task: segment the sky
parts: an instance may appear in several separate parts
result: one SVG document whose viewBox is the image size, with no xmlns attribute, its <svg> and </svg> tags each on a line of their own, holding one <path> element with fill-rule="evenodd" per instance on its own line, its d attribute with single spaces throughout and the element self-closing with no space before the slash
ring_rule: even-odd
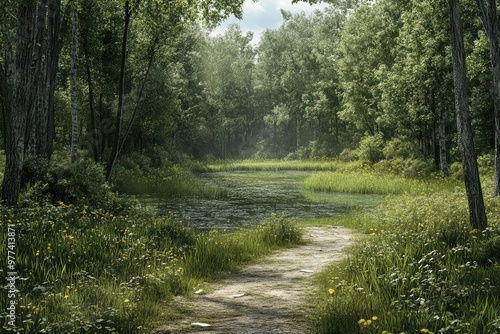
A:
<svg viewBox="0 0 500 334">
<path fill-rule="evenodd" d="M 292 4 L 292 0 L 259 0 L 258 2 L 254 2 L 251 0 L 245 0 L 243 8 L 243 18 L 241 21 L 232 16 L 221 24 L 221 25 L 212 31 L 211 35 L 215 36 L 219 34 L 223 34 L 228 25 L 232 23 L 238 23 L 245 33 L 249 31 L 253 32 L 254 34 L 253 44 L 258 44 L 261 34 L 267 29 L 277 29 L 283 21 L 280 10 L 281 9 L 295 13 L 305 12 L 308 15 L 313 13 L 317 9 L 321 10 L 327 7 L 327 4 L 310 5 L 304 2 Z"/>
</svg>

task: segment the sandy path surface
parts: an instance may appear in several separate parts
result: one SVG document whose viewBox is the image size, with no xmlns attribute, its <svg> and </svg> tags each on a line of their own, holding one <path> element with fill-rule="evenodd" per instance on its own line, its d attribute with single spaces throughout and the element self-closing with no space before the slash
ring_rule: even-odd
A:
<svg viewBox="0 0 500 334">
<path fill-rule="evenodd" d="M 319 272 L 329 264 L 339 261 L 345 257 L 344 249 L 352 244 L 353 235 L 350 230 L 342 227 L 308 227 L 305 231 L 305 237 L 308 241 L 306 245 L 277 252 L 269 256 L 261 263 L 247 266 L 234 276 L 210 284 L 210 293 L 197 295 L 192 299 L 178 298 L 175 302 L 180 303 L 187 311 L 184 318 L 169 324 L 154 333 L 187 333 L 248 334 L 307 333 L 310 328 L 308 318 L 313 306 L 307 304 L 308 297 L 315 291 L 311 279 L 314 274 Z M 202 323 L 211 325 L 205 328 L 193 326 L 192 323 Z"/>
</svg>

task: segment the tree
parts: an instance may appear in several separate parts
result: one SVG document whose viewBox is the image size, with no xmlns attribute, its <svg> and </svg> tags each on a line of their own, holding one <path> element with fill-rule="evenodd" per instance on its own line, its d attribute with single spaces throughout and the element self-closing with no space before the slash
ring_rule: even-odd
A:
<svg viewBox="0 0 500 334">
<path fill-rule="evenodd" d="M 349 17 L 342 34 L 340 46 L 339 73 L 341 86 L 343 93 L 343 110 L 339 113 L 342 119 L 355 125 L 360 135 L 367 134 L 372 135 L 381 132 L 383 109 L 381 104 L 382 94 L 380 87 L 381 78 L 377 73 L 384 69 L 391 68 L 394 62 L 394 50 L 401 22 L 400 17 L 407 3 L 398 2 L 391 0 L 377 1 L 373 6 L 366 5 L 358 7 L 356 11 Z"/>
<path fill-rule="evenodd" d="M 164 13 L 168 19 L 161 22 L 168 24 L 169 31 L 174 31 L 179 27 L 183 27 L 186 22 L 192 22 L 201 17 L 208 25 L 213 25 L 232 14 L 237 17 L 241 17 L 241 10 L 244 0 L 237 0 L 229 2 L 222 2 L 215 0 L 205 0 L 187 4 L 183 1 L 179 0 L 173 1 L 151 0 L 147 1 L 135 0 L 127 0 L 124 2 L 123 31 L 122 44 L 120 63 L 120 74 L 118 82 L 118 104 L 116 116 L 114 134 L 112 144 L 112 149 L 106 165 L 106 179 L 109 180 L 121 146 L 121 131 L 124 107 L 126 67 L 127 61 L 127 54 L 129 34 L 129 28 L 133 14 L 139 13 L 142 8 L 148 8 L 148 5 L 152 5 L 159 13 Z"/>
<path fill-rule="evenodd" d="M 465 185 L 468 200 L 470 220 L 472 227 L 482 230 L 487 227 L 487 221 L 482 191 L 473 139 L 469 108 L 467 81 L 467 70 L 461 16 L 461 8 L 459 0 L 449 0 L 450 18 L 450 33 L 451 47 L 455 93 L 455 102 L 458 138 L 459 144 L 461 151 Z"/>
<path fill-rule="evenodd" d="M 383 126 L 386 130 L 390 129 L 392 136 L 401 136 L 412 142 L 417 142 L 423 157 L 434 157 L 436 165 L 440 165 L 444 178 L 449 176 L 447 160 L 446 137 L 446 128 L 448 124 L 448 115 L 451 111 L 449 106 L 453 99 L 452 93 L 448 89 L 452 84 L 451 65 L 447 49 L 449 45 L 449 38 L 448 27 L 446 18 L 448 14 L 442 7 L 429 1 L 413 1 L 411 7 L 407 9 L 401 18 L 402 26 L 394 48 L 395 60 L 393 66 L 380 71 L 379 77 L 381 81 L 382 101 L 383 112 L 382 117 Z"/>
<path fill-rule="evenodd" d="M 498 28 L 497 5 L 495 0 L 488 0 L 486 4 L 484 0 L 476 0 L 484 27 L 490 43 L 490 58 L 492 70 L 493 85 L 495 130 L 495 166 L 494 189 L 495 196 L 500 196 L 500 51 L 498 39 L 499 37 Z"/>
<path fill-rule="evenodd" d="M 12 207 L 17 206 L 17 200 L 20 193 L 25 155 L 26 134 L 28 114 L 32 107 L 33 99 L 33 72 L 32 68 L 33 52 L 33 36 L 35 25 L 36 2 L 30 1 L 21 1 L 17 9 L 17 26 L 14 63 L 12 65 L 12 79 L 9 83 L 6 71 L 2 68 L 0 72 L 0 90 L 5 110 L 5 129 L 7 133 L 5 146 L 6 152 L 6 164 L 2 187 L 2 204 Z"/>
<path fill-rule="evenodd" d="M 71 63 L 70 77 L 71 83 L 71 88 L 70 86 L 71 94 L 71 111 L 72 125 L 71 134 L 70 157 L 70 162 L 75 162 L 77 158 L 78 140 L 78 111 L 77 88 L 77 76 L 78 50 L 78 16 L 77 5 L 76 1 L 72 1 L 72 22 Z"/>
</svg>

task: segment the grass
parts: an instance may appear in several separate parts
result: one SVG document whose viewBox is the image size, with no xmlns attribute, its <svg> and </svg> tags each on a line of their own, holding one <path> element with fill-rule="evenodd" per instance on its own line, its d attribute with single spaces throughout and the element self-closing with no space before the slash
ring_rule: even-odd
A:
<svg viewBox="0 0 500 334">
<path fill-rule="evenodd" d="M 464 192 L 458 189 L 449 190 L 425 195 L 409 194 L 391 197 L 375 211 L 356 213 L 336 219 L 331 223 L 355 228 L 367 234 L 354 248 L 349 258 L 340 265 L 333 266 L 316 278 L 320 291 L 317 301 L 316 333 L 467 333 L 472 334 L 500 332 L 500 296 L 499 292 L 500 282 L 500 200 L 487 196 L 486 201 L 490 226 L 486 232 L 471 229 L 467 221 L 467 206 Z"/>
<path fill-rule="evenodd" d="M 223 187 L 203 181 L 184 168 L 175 166 L 167 169 L 159 169 L 144 173 L 131 170 L 125 170 L 119 173 L 115 182 L 115 189 L 120 192 L 132 195 L 145 194 L 153 194 L 166 197 L 183 196 L 194 196 L 208 198 L 222 198 L 227 197 L 228 190 Z"/>
<path fill-rule="evenodd" d="M 289 221 L 282 217 L 272 217 L 264 225 L 230 235 L 224 235 L 213 232 L 197 234 L 176 216 L 158 217 L 137 211 L 133 208 L 123 208 L 119 213 L 101 209 L 61 204 L 27 208 L 14 211 L 0 207 L 2 236 L 2 244 L 7 245 L 7 226 L 11 227 L 11 233 L 15 233 L 15 271 L 20 278 L 16 280 L 16 329 L 9 326 L 5 317 L 0 320 L 1 332 L 50 333 L 149 333 L 158 319 L 175 317 L 176 308 L 168 306 L 174 295 L 191 293 L 205 281 L 231 273 L 242 264 L 256 259 L 279 247 L 290 246 L 300 241 L 300 231 Z M 6 311 L 11 299 L 4 292 L 0 297 L 0 308 Z M 7 247 L 0 247 L 0 257 L 7 260 Z M 5 268 L 0 268 L 3 278 L 8 276 Z"/>
<path fill-rule="evenodd" d="M 303 185 L 305 189 L 320 192 L 331 192 L 388 195 L 392 194 L 417 193 L 431 193 L 449 188 L 452 185 L 460 185 L 454 180 L 445 180 L 441 178 L 427 179 L 423 180 L 411 179 L 395 175 L 374 173 L 370 173 L 359 171 L 351 171 L 349 172 L 324 172 L 314 173 L 305 180 Z"/>
<path fill-rule="evenodd" d="M 284 170 L 307 171 L 332 171 L 361 168 L 361 164 L 357 162 L 342 162 L 334 160 L 328 160 L 324 161 L 320 160 L 253 160 L 233 160 L 221 161 L 204 165 L 198 165 L 193 167 L 194 172 L 217 172 L 240 171 L 280 171 Z"/>
</svg>

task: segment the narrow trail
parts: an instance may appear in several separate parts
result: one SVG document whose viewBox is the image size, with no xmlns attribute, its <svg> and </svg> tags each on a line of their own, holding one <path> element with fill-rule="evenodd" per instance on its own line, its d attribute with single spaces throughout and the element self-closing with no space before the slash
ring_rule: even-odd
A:
<svg viewBox="0 0 500 334">
<path fill-rule="evenodd" d="M 314 291 L 312 276 L 330 264 L 342 260 L 345 256 L 344 249 L 352 244 L 353 233 L 348 228 L 327 226 L 328 227 L 309 227 L 305 229 L 307 244 L 274 253 L 260 263 L 247 266 L 234 276 L 211 284 L 211 293 L 197 295 L 193 298 L 187 299 L 179 297 L 174 301 L 187 310 L 184 318 L 160 328 L 156 333 L 166 333 L 168 328 L 173 334 L 182 333 L 253 334 L 306 333 L 310 330 L 308 318 L 313 306 L 306 303 Z M 191 325 L 195 323 L 211 324 L 210 327 L 202 328 Z"/>
</svg>

